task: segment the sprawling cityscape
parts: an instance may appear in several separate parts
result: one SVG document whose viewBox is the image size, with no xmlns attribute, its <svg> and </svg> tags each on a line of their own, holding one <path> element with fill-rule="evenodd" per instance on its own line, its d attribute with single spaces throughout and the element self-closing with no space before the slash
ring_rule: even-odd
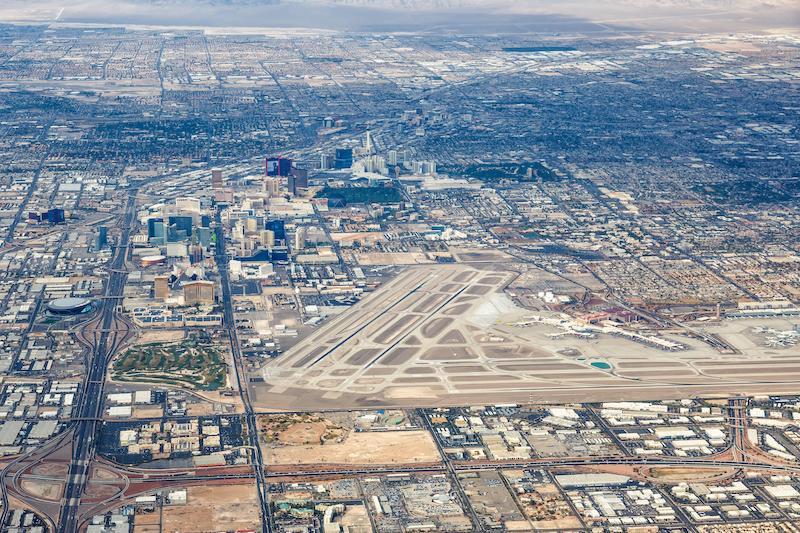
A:
<svg viewBox="0 0 800 533">
<path fill-rule="evenodd" d="M 800 24 L 771 30 L 680 32 L 575 20 L 546 31 L 345 31 L 336 29 L 119 25 L 70 21 L 62 11 L 29 12 L 0 28 L 0 533 L 101 533 L 247 532 L 316 533 L 587 531 L 768 533 L 800 531 Z"/>
</svg>

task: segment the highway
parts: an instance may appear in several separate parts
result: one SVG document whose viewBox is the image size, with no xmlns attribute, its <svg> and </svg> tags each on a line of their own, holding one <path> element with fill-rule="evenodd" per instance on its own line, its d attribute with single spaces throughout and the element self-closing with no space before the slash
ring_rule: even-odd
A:
<svg viewBox="0 0 800 533">
<path fill-rule="evenodd" d="M 85 489 L 90 462 L 94 457 L 96 449 L 96 439 L 100 424 L 98 420 L 102 415 L 106 368 L 116 349 L 118 341 L 116 332 L 112 335 L 111 331 L 120 328 L 112 327 L 118 319 L 116 314 L 117 298 L 122 295 L 127 277 L 125 266 L 131 233 L 136 221 L 136 196 L 138 188 L 129 189 L 122 230 L 109 267 L 109 274 L 104 293 L 106 297 L 100 300 L 97 323 L 100 324 L 100 333 L 92 336 L 94 347 L 88 363 L 86 379 L 77 414 L 78 419 L 73 428 L 72 458 L 69 467 L 61 511 L 57 526 L 57 533 L 72 533 L 78 531 L 80 499 Z"/>
<path fill-rule="evenodd" d="M 711 468 L 734 469 L 800 474 L 800 465 L 781 464 L 751 459 L 727 459 L 723 457 L 686 457 L 606 455 L 608 456 L 560 457 L 502 460 L 473 460 L 457 461 L 449 460 L 445 462 L 410 464 L 333 464 L 273 465 L 261 470 L 266 473 L 260 477 L 267 482 L 296 481 L 302 480 L 311 482 L 319 478 L 408 473 L 450 473 L 506 469 L 526 469 L 584 467 L 608 465 L 651 466 L 707 469 Z M 232 473 L 218 468 L 210 469 L 205 476 L 202 468 L 184 472 L 154 473 L 145 475 L 134 470 L 128 471 L 122 467 L 115 470 L 137 476 L 131 480 L 154 482 L 197 482 L 219 480 L 251 479 L 255 474 L 238 472 Z"/>
<path fill-rule="evenodd" d="M 267 491 L 268 484 L 265 479 L 263 455 L 258 440 L 258 431 L 255 413 L 250 400 L 246 372 L 244 368 L 239 340 L 237 333 L 230 286 L 230 278 L 228 269 L 229 259 L 226 253 L 224 232 L 220 209 L 215 213 L 216 253 L 216 261 L 222 289 L 223 323 L 228 334 L 231 346 L 234 366 L 233 371 L 244 408 L 244 416 L 247 429 L 247 434 L 253 453 L 253 463 L 262 516 L 262 533 L 272 533 L 272 518 Z"/>
<path fill-rule="evenodd" d="M 728 400 L 727 412 L 727 418 L 729 422 L 729 431 L 732 455 L 735 459 L 746 460 L 749 444 L 747 437 L 747 411 L 748 397 L 733 397 Z"/>
<path fill-rule="evenodd" d="M 632 456 L 617 455 L 607 456 L 502 460 L 464 461 L 452 461 L 452 469 L 458 472 L 464 472 L 501 469 L 535 469 L 561 467 L 587 467 L 609 465 L 649 466 L 692 468 L 704 469 L 715 468 L 740 469 L 800 474 L 800 465 L 779 464 L 747 460 L 716 458 L 656 456 Z M 397 464 L 375 465 L 352 465 L 311 464 L 300 467 L 294 466 L 286 470 L 267 467 L 267 474 L 270 479 L 293 478 L 306 478 L 310 480 L 319 476 L 375 475 L 397 473 L 445 472 L 450 469 L 443 464 L 401 465 Z"/>
<path fill-rule="evenodd" d="M 224 322 L 231 346 L 233 363 L 232 370 L 244 408 L 244 416 L 249 442 L 252 449 L 253 473 L 217 473 L 187 472 L 180 480 L 190 482 L 255 479 L 261 507 L 263 533 L 272 532 L 272 519 L 268 496 L 268 483 L 296 478 L 317 479 L 327 476 L 366 475 L 398 473 L 446 472 L 455 477 L 460 472 L 479 470 L 596 466 L 601 465 L 672 466 L 703 468 L 748 469 L 800 473 L 800 466 L 775 464 L 748 454 L 748 444 L 746 436 L 746 398 L 732 398 L 728 407 L 728 417 L 731 421 L 731 458 L 691 458 L 616 456 L 536 459 L 507 461 L 451 461 L 443 454 L 443 463 L 411 465 L 345 465 L 327 464 L 296 466 L 267 466 L 258 441 L 257 414 L 252 407 L 248 382 L 236 328 L 231 292 L 225 236 L 220 211 L 215 213 L 216 259 L 219 271 Z M 79 339 L 88 346 L 86 379 L 71 427 L 65 434 L 72 440 L 72 454 L 56 531 L 70 533 L 78 531 L 82 519 L 81 498 L 85 490 L 90 466 L 95 458 L 104 397 L 105 376 L 109 362 L 125 339 L 131 327 L 116 311 L 123 293 L 128 274 L 125 268 L 131 235 L 136 226 L 136 198 L 138 187 L 129 190 L 121 227 L 121 233 L 108 268 L 108 276 L 96 315 L 79 334 Z M 456 485 L 466 509 L 470 510 L 474 525 L 481 527 L 463 491 Z M 175 482 L 175 476 L 152 476 L 147 481 Z M 19 470 L 15 476 L 15 484 L 22 477 Z M 324 358 L 327 352 L 314 361 L 312 365 Z M 3 499 L 7 501 L 4 485 Z"/>
<path fill-rule="evenodd" d="M 449 473 L 454 476 L 459 472 L 466 472 L 502 469 L 526 469 L 584 467 L 611 465 L 676 467 L 706 469 L 712 468 L 731 469 L 744 469 L 767 472 L 779 472 L 796 475 L 800 473 L 800 465 L 782 464 L 770 462 L 753 457 L 747 459 L 729 458 L 724 453 L 716 457 L 627 456 L 619 455 L 501 460 L 448 460 L 444 462 L 409 464 L 332 464 L 274 465 L 257 471 L 242 472 L 240 467 L 199 468 L 183 471 L 148 471 L 112 465 L 106 461 L 106 466 L 127 477 L 130 482 L 191 484 L 215 481 L 259 479 L 263 482 L 312 482 L 316 480 L 358 475 L 376 475 L 406 473 Z M 56 477 L 25 474 L 19 477 L 27 479 L 60 479 Z M 48 452 L 42 452 L 42 457 L 46 456 Z"/>
</svg>

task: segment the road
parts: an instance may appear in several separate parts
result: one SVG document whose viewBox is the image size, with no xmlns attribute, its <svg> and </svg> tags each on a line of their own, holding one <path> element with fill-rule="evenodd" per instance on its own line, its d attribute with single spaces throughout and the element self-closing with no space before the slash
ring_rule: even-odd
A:
<svg viewBox="0 0 800 533">
<path fill-rule="evenodd" d="M 263 455 L 258 440 L 258 431 L 255 413 L 250 400 L 247 374 L 244 368 L 240 345 L 237 333 L 230 286 L 230 278 L 228 268 L 229 260 L 226 250 L 226 244 L 220 209 L 215 213 L 216 251 L 216 261 L 222 289 L 223 321 L 230 340 L 234 365 L 233 369 L 243 406 L 248 439 L 253 452 L 253 463 L 262 516 L 262 533 L 268 533 L 272 532 L 272 518 L 267 491 L 268 484 L 265 479 Z"/>
<path fill-rule="evenodd" d="M 424 427 L 433 437 L 438 451 L 444 462 L 453 485 L 456 489 L 462 508 L 468 511 L 472 524 L 476 531 L 484 532 L 483 522 L 479 518 L 460 482 L 452 461 L 449 460 L 447 453 L 444 449 L 427 415 L 423 413 L 422 416 Z"/>
<path fill-rule="evenodd" d="M 137 491 L 122 490 L 123 499 L 151 492 L 154 484 L 166 487 L 251 480 L 257 484 L 263 516 L 262 531 L 272 531 L 272 519 L 268 503 L 266 488 L 268 483 L 312 482 L 344 476 L 407 473 L 429 474 L 433 473 L 448 474 L 454 479 L 464 472 L 506 469 L 531 469 L 561 467 L 592 467 L 608 465 L 676 467 L 701 469 L 716 468 L 734 471 L 746 469 L 768 473 L 800 474 L 800 466 L 775 462 L 769 457 L 755 453 L 747 439 L 747 398 L 743 396 L 732 397 L 728 403 L 727 416 L 731 439 L 730 447 L 725 451 L 709 457 L 689 457 L 614 455 L 575 457 L 559 457 L 505 460 L 453 460 L 447 457 L 437 440 L 442 461 L 429 463 L 356 465 L 338 464 L 276 465 L 266 467 L 257 440 L 255 413 L 250 406 L 245 374 L 233 320 L 233 312 L 222 226 L 217 225 L 218 245 L 217 253 L 223 285 L 223 301 L 234 354 L 235 375 L 245 407 L 249 439 L 254 445 L 253 469 L 243 471 L 241 466 L 170 471 L 123 467 L 102 461 L 106 467 L 110 467 L 128 481 L 143 483 Z M 94 457 L 94 432 L 99 421 L 93 419 L 75 423 L 73 437 L 65 434 L 37 451 L 34 458 L 40 462 L 65 440 L 73 439 L 74 445 L 67 496 L 57 531 L 76 531 L 81 517 L 78 512 L 87 466 Z M 47 481 L 52 477 L 32 473 L 29 467 L 14 473 L 14 485 L 19 488 L 21 479 Z M 100 310 L 101 314 L 89 325 L 94 328 L 116 320 L 113 304 Z M 109 338 L 109 328 L 101 328 L 97 348 L 107 346 L 111 355 L 117 339 Z M 464 506 L 478 528 L 480 523 L 465 494 L 456 484 Z M 124 501 L 115 497 L 99 504 L 96 510 L 120 505 Z M 82 413 L 100 408 L 101 402 L 88 398 Z M 92 366 L 92 379 L 100 368 L 104 374 L 105 364 L 96 364 Z M 102 398 L 102 389 L 91 389 L 96 380 L 90 379 L 86 390 L 95 390 Z M 110 278 L 108 292 L 113 293 L 116 278 Z M 424 418 L 425 428 L 433 432 L 428 419 Z"/>
<path fill-rule="evenodd" d="M 341 246 L 337 240 L 333 238 L 329 227 L 321 213 L 316 203 L 312 202 L 312 206 L 315 216 L 327 239 L 330 243 L 338 259 L 338 263 L 343 272 L 347 274 L 350 279 L 354 279 L 354 275 L 352 270 L 349 265 L 345 260 L 341 250 Z"/>
<path fill-rule="evenodd" d="M 633 306 L 623 298 L 616 295 L 613 288 L 595 274 L 594 270 L 578 257 L 572 258 L 583 266 L 585 270 L 591 274 L 597 282 L 604 286 L 608 301 L 641 317 L 662 328 L 670 327 L 682 330 L 698 338 L 721 352 L 736 352 L 735 348 L 717 337 L 692 327 L 687 324 L 648 310 L 641 306 Z M 515 254 L 514 250 L 521 252 L 527 252 L 524 247 L 512 245 L 507 252 L 520 261 L 531 264 L 551 274 L 582 287 L 589 293 L 593 292 L 591 288 L 548 268 L 540 262 L 534 261 L 523 255 Z M 597 189 L 596 185 L 589 180 L 582 180 L 588 190 L 593 193 L 596 199 L 610 210 L 613 210 L 604 197 Z M 515 203 L 504 196 L 503 189 L 498 189 L 498 193 L 516 216 L 525 217 L 519 210 Z M 565 213 L 569 213 L 570 209 L 555 195 L 542 191 L 547 197 Z M 648 267 L 639 260 L 640 266 L 655 276 L 661 278 L 659 274 Z M 657 240 L 657 236 L 647 233 L 650 238 Z M 662 278 L 667 285 L 671 284 Z"/>
<path fill-rule="evenodd" d="M 27 191 L 9 227 L 5 241 L 9 243 L 13 241 L 16 228 L 23 217 L 26 213 L 27 206 L 35 191 L 40 177 L 52 149 L 48 142 L 47 149 L 42 156 L 36 168 L 31 182 L 28 186 Z M 53 122 L 52 118 L 42 130 L 39 139 L 41 141 L 45 139 Z"/>
<path fill-rule="evenodd" d="M 729 436 L 731 444 L 731 452 L 734 459 L 745 461 L 748 457 L 748 452 L 750 445 L 747 436 L 747 413 L 748 397 L 738 396 L 729 399 L 727 408 L 728 412 L 727 415 L 729 430 Z"/>
<path fill-rule="evenodd" d="M 104 296 L 100 301 L 97 322 L 100 326 L 99 333 L 92 336 L 91 340 L 94 344 L 87 370 L 87 377 L 77 413 L 78 420 L 73 427 L 73 451 L 63 498 L 63 503 L 57 526 L 58 533 L 72 533 L 78 531 L 79 511 L 81 497 L 85 489 L 90 462 L 94 458 L 103 403 L 106 369 L 119 343 L 117 331 L 126 327 L 125 323 L 118 318 L 116 311 L 118 298 L 122 296 L 127 277 L 125 266 L 131 233 L 135 223 L 137 187 L 129 190 L 122 229 L 113 257 L 109 265 L 109 276 L 105 287 Z M 121 327 L 115 327 L 119 321 Z"/>
<path fill-rule="evenodd" d="M 612 455 L 578 457 L 518 459 L 512 460 L 452 461 L 452 469 L 457 472 L 464 472 L 503 469 L 535 469 L 559 467 L 588 467 L 608 465 L 651 466 L 707 469 L 711 468 L 734 469 L 747 469 L 755 471 L 780 472 L 788 474 L 800 474 L 800 466 L 787 464 L 771 463 L 763 461 L 697 457 L 641 456 Z M 401 465 L 397 464 L 375 465 L 356 465 L 311 464 L 302 466 L 268 467 L 267 472 L 268 478 L 278 480 L 285 478 L 305 478 L 309 481 L 318 476 L 343 475 L 376 475 L 398 473 L 446 472 L 450 468 L 442 464 Z"/>
</svg>

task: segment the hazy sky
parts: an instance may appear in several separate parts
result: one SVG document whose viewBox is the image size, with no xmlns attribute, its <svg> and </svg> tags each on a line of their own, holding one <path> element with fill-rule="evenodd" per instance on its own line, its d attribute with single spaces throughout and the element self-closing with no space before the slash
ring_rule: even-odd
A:
<svg viewBox="0 0 800 533">
<path fill-rule="evenodd" d="M 51 21 L 55 19 L 67 23 L 138 24 L 172 26 L 246 26 L 251 27 L 298 26 L 336 29 L 492 32 L 499 31 L 590 32 L 620 27 L 684 32 L 701 31 L 742 31 L 781 27 L 800 27 L 800 0 L 67 0 L 1 0 L 0 5 L 0 21 Z"/>
</svg>

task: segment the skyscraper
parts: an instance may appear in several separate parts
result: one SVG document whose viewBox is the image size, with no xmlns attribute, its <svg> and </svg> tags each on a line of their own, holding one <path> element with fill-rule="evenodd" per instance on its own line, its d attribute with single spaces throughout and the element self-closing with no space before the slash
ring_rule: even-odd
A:
<svg viewBox="0 0 800 533">
<path fill-rule="evenodd" d="M 284 221 L 279 219 L 274 219 L 276 220 L 271 220 L 266 223 L 266 229 L 271 231 L 274 233 L 274 237 L 276 241 L 285 241 L 286 236 L 285 232 L 285 228 Z"/>
<path fill-rule="evenodd" d="M 148 239 L 155 244 L 163 244 L 166 240 L 166 229 L 162 218 L 150 218 L 147 223 L 148 229 Z"/>
<path fill-rule="evenodd" d="M 202 262 L 204 258 L 204 251 L 203 246 L 198 244 L 190 246 L 189 255 L 191 264 L 196 264 Z"/>
<path fill-rule="evenodd" d="M 260 233 L 260 241 L 261 245 L 266 247 L 271 248 L 275 246 L 275 233 L 271 230 L 262 230 Z"/>
<path fill-rule="evenodd" d="M 222 189 L 224 186 L 222 172 L 220 169 L 212 169 L 212 189 Z"/>
<path fill-rule="evenodd" d="M 183 284 L 184 304 L 187 305 L 193 305 L 197 304 L 202 305 L 210 305 L 214 303 L 214 283 L 210 281 L 202 280 L 188 282 Z"/>
<path fill-rule="evenodd" d="M 244 219 L 244 227 L 247 232 L 254 232 L 258 230 L 259 224 L 259 218 L 253 216 L 249 216 Z"/>
<path fill-rule="evenodd" d="M 305 245 L 306 231 L 304 227 L 300 226 L 296 228 L 294 236 L 293 251 L 297 252 L 304 249 Z"/>
<path fill-rule="evenodd" d="M 295 185 L 297 189 L 304 189 L 308 188 L 308 171 L 305 169 L 294 168 L 295 176 Z"/>
<path fill-rule="evenodd" d="M 177 233 L 174 234 L 180 239 L 192 236 L 193 220 L 192 216 L 182 215 L 172 215 L 168 217 L 168 223 L 171 229 L 174 226 Z M 183 233 L 186 235 L 182 237 Z"/>
<path fill-rule="evenodd" d="M 159 276 L 155 276 L 154 281 L 154 295 L 156 299 L 165 300 L 169 297 L 169 277 L 166 275 L 161 275 Z"/>
<path fill-rule="evenodd" d="M 265 177 L 264 184 L 264 192 L 270 197 L 275 197 L 279 195 L 280 189 L 280 180 L 277 178 Z"/>
<path fill-rule="evenodd" d="M 207 227 L 201 227 L 196 229 L 195 234 L 197 238 L 198 243 L 205 248 L 207 248 L 211 245 L 212 241 L 212 236 L 213 234 L 211 229 Z"/>
<path fill-rule="evenodd" d="M 65 213 L 63 209 L 57 208 L 52 208 L 47 211 L 45 217 L 50 224 L 57 224 L 65 222 Z"/>
<path fill-rule="evenodd" d="M 156 224 L 159 223 L 163 223 L 163 218 L 151 218 L 147 220 L 148 234 L 148 238 L 156 237 Z"/>
<path fill-rule="evenodd" d="M 287 179 L 288 190 L 294 195 L 298 194 L 300 190 L 308 188 L 308 171 L 304 169 L 292 168 L 291 174 Z"/>
<path fill-rule="evenodd" d="M 347 169 L 352 167 L 353 161 L 353 150 L 349 148 L 337 148 L 335 152 L 334 169 Z"/>
<path fill-rule="evenodd" d="M 195 212 L 199 213 L 201 210 L 201 203 L 198 198 L 186 197 L 180 197 L 175 199 L 175 206 L 178 211 L 184 211 Z"/>
<path fill-rule="evenodd" d="M 287 176 L 290 174 L 292 166 L 292 160 L 287 158 L 277 157 L 268 157 L 265 162 L 265 171 L 266 176 Z"/>
<path fill-rule="evenodd" d="M 365 137 L 364 148 L 364 152 L 366 155 L 370 155 L 373 153 L 374 149 L 373 141 L 372 139 L 371 132 L 367 130 Z"/>
<path fill-rule="evenodd" d="M 107 226 L 99 226 L 97 235 L 96 239 L 95 250 L 101 250 L 107 247 L 108 243 L 107 234 Z"/>
</svg>

